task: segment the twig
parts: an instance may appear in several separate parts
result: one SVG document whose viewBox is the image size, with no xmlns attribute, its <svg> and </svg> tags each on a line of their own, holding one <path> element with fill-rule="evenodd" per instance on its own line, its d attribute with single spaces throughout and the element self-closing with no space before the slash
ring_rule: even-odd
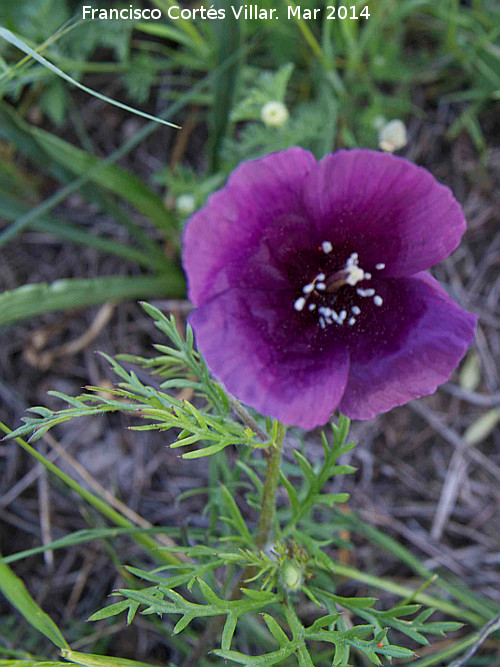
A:
<svg viewBox="0 0 500 667">
<path fill-rule="evenodd" d="M 500 406 L 500 392 L 490 395 L 481 394 L 479 393 L 466 390 L 456 385 L 450 384 L 442 385 L 442 389 L 448 393 L 472 404 L 482 407 L 491 407 Z"/>
<path fill-rule="evenodd" d="M 91 489 L 99 495 L 112 507 L 132 522 L 141 527 L 146 528 L 152 527 L 151 523 L 135 512 L 124 503 L 118 499 L 89 474 L 83 466 L 70 454 L 66 451 L 50 433 L 46 433 L 43 437 L 54 451 L 75 470 Z M 176 545 L 175 541 L 165 535 L 158 534 L 157 541 L 166 546 L 172 547 Z M 184 554 L 177 554 L 178 559 L 185 562 L 190 561 Z"/>
<path fill-rule="evenodd" d="M 500 628 L 500 613 L 488 622 L 477 635 L 477 639 L 461 657 L 449 665 L 448 667 L 461 667 L 467 663 L 467 662 L 474 654 L 480 646 L 487 638 L 491 634 Z"/>
<path fill-rule="evenodd" d="M 408 404 L 411 409 L 425 419 L 433 429 L 439 433 L 447 441 L 460 451 L 468 458 L 481 467 L 496 481 L 500 481 L 500 468 L 490 459 L 489 459 L 476 449 L 472 448 L 468 448 L 466 444 L 459 434 L 442 422 L 440 418 L 429 408 L 421 401 L 413 401 Z"/>
</svg>

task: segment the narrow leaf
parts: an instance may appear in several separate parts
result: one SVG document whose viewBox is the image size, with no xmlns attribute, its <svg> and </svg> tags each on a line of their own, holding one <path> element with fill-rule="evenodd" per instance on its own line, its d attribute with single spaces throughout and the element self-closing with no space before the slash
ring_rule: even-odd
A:
<svg viewBox="0 0 500 667">
<path fill-rule="evenodd" d="M 34 600 L 29 593 L 21 579 L 14 574 L 10 567 L 0 560 L 0 590 L 14 607 L 18 610 L 29 623 L 40 632 L 46 636 L 49 640 L 59 648 L 63 649 L 68 647 L 68 645 L 58 628 L 52 620 L 39 606 Z"/>
</svg>

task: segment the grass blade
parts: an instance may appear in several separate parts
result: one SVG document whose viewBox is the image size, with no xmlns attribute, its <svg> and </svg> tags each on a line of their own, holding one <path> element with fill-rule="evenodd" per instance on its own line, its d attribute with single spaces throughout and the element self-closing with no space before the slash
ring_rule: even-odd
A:
<svg viewBox="0 0 500 667">
<path fill-rule="evenodd" d="M 32 598 L 21 579 L 15 575 L 8 565 L 2 562 L 0 556 L 0 590 L 14 607 L 21 613 L 31 626 L 35 628 L 49 639 L 54 644 L 61 649 L 68 648 L 68 645 L 58 628 L 52 620 L 38 605 Z"/>
<path fill-rule="evenodd" d="M 86 667 L 152 667 L 150 664 L 123 658 L 82 653 L 66 649 L 61 651 L 62 657 L 71 662 Z"/>
<path fill-rule="evenodd" d="M 78 225 L 68 223 L 55 218 L 46 217 L 36 219 L 30 226 L 33 230 L 53 235 L 76 244 L 92 247 L 101 252 L 112 254 L 135 263 L 146 268 L 151 268 L 153 264 L 160 270 L 168 268 L 168 260 L 164 255 L 160 265 L 156 257 L 152 258 L 149 253 L 140 250 L 135 247 L 104 237 L 96 236 L 84 227 L 78 228 Z M 0 192 L 0 210 L 3 218 L 8 221 L 14 220 L 28 213 L 29 207 L 10 197 Z"/>
<path fill-rule="evenodd" d="M 239 68 L 239 58 L 235 57 L 240 49 L 240 40 L 241 36 L 239 22 L 231 11 L 227 14 L 226 19 L 213 22 L 214 41 L 216 45 L 216 60 L 217 64 L 225 63 L 229 58 L 232 62 L 226 71 L 222 72 L 214 79 L 213 88 L 213 96 L 211 120 L 210 155 L 210 167 L 213 174 L 219 169 L 219 155 L 227 130 Z M 215 9 L 221 8 L 225 6 L 224 0 L 215 0 Z"/>
<path fill-rule="evenodd" d="M 134 114 L 155 122 L 179 129 L 179 126 L 160 118 L 151 115 L 114 100 L 91 89 L 77 81 L 58 68 L 38 53 L 32 49 L 10 31 L 0 26 L 0 36 L 8 42 L 36 60 L 42 65 L 63 79 L 87 93 L 103 101 Z"/>
<path fill-rule="evenodd" d="M 64 279 L 51 283 L 29 284 L 0 294 L 0 326 L 9 324 L 44 313 L 98 304 L 108 301 L 118 301 L 155 295 L 160 296 L 181 297 L 185 292 L 184 279 L 180 271 L 173 271 L 157 276 L 118 276 L 89 279 Z"/>
</svg>

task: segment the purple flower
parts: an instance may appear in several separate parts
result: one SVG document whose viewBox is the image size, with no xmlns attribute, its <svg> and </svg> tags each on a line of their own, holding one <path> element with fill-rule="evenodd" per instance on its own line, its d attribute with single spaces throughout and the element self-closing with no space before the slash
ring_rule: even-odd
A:
<svg viewBox="0 0 500 667">
<path fill-rule="evenodd" d="M 449 378 L 473 338 L 477 317 L 460 308 L 425 270 L 446 258 L 458 245 L 466 226 L 462 210 L 449 189 L 439 184 L 429 172 L 399 157 L 367 150 L 338 151 L 317 162 L 311 153 L 297 147 L 241 164 L 231 175 L 225 188 L 212 195 L 205 206 L 191 217 L 185 229 L 183 259 L 188 279 L 190 299 L 196 307 L 190 317 L 198 345 L 212 371 L 236 397 L 263 414 L 308 429 L 326 422 L 335 408 L 354 419 L 368 419 L 421 395 L 428 395 Z"/>
</svg>

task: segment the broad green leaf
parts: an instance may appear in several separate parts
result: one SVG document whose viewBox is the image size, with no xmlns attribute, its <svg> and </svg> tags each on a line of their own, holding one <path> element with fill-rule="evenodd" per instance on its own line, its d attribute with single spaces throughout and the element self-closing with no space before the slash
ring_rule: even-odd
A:
<svg viewBox="0 0 500 667">
<path fill-rule="evenodd" d="M 29 660 L 10 660 L 0 660 L 0 667 L 64 667 L 64 663 L 60 662 L 45 661 Z"/>
<path fill-rule="evenodd" d="M 184 279 L 180 271 L 173 270 L 160 276 L 117 276 L 88 279 L 62 279 L 51 284 L 43 283 L 26 285 L 0 294 L 0 326 L 12 323 L 44 313 L 99 304 L 108 301 L 116 301 L 139 298 L 147 296 L 165 296 L 178 297 L 184 294 L 185 288 Z"/>
<path fill-rule="evenodd" d="M 20 612 L 30 625 L 46 636 L 49 640 L 59 648 L 63 649 L 69 646 L 58 628 L 52 620 L 39 606 L 34 600 L 29 593 L 21 579 L 14 574 L 10 567 L 0 560 L 0 590 L 14 607 Z"/>
</svg>

